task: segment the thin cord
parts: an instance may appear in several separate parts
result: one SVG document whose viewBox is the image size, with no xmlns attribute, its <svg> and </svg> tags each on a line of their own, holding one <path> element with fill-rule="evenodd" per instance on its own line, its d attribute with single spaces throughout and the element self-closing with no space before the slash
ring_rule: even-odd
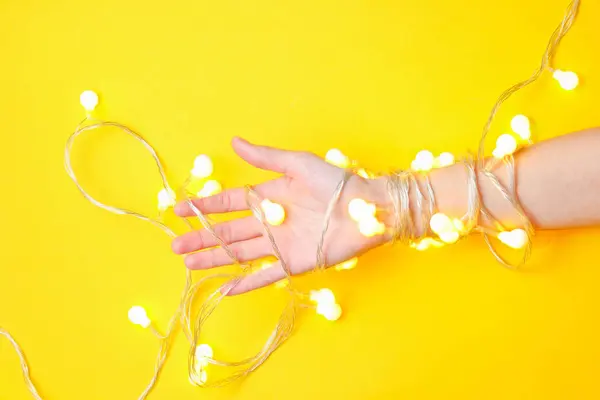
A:
<svg viewBox="0 0 600 400">
<path fill-rule="evenodd" d="M 561 41 L 569 31 L 577 14 L 580 4 L 580 0 L 572 0 L 568 6 L 562 21 L 552 34 L 549 40 L 541 62 L 539 66 L 530 77 L 523 81 L 517 83 L 504 91 L 498 98 L 491 111 L 482 131 L 479 147 L 478 157 L 480 164 L 480 169 L 485 169 L 485 141 L 494 120 L 502 104 L 512 96 L 516 92 L 537 81 L 542 74 L 547 69 L 553 71 L 551 64 L 553 58 Z"/>
<path fill-rule="evenodd" d="M 325 236 L 328 231 L 331 218 L 335 207 L 338 203 L 345 186 L 352 175 L 352 172 L 348 169 L 344 169 L 342 178 L 333 193 L 332 199 L 329 204 L 326 210 L 322 231 L 317 248 L 316 266 L 315 271 L 321 271 L 325 269 L 327 263 L 324 252 Z"/>
<path fill-rule="evenodd" d="M 20 360 L 20 363 L 23 374 L 24 379 L 26 383 L 27 388 L 34 398 L 36 400 L 43 400 L 39 393 L 31 378 L 28 364 L 25 355 L 23 351 L 19 345 L 9 332 L 0 327 L 0 335 L 4 336 L 12 345 Z"/>
<path fill-rule="evenodd" d="M 144 400 L 153 389 L 159 377 L 172 344 L 176 327 L 180 323 L 190 343 L 189 369 L 190 379 L 193 383 L 203 386 L 222 386 L 247 375 L 260 366 L 292 333 L 297 307 L 304 307 L 295 298 L 296 291 L 289 287 L 290 299 L 272 333 L 263 347 L 255 356 L 238 362 L 228 362 L 207 358 L 207 363 L 228 367 L 241 368 L 227 377 L 211 383 L 204 382 L 202 376 L 196 368 L 195 349 L 204 323 L 228 292 L 239 283 L 250 268 L 239 262 L 229 247 L 214 231 L 208 218 L 197 209 L 186 194 L 187 202 L 203 227 L 209 231 L 234 262 L 242 268 L 242 275 L 215 274 L 193 284 L 190 270 L 186 272 L 186 279 L 179 306 L 168 324 L 166 332 L 163 336 L 152 326 L 152 331 L 161 341 L 152 379 L 137 399 Z M 546 69 L 553 71 L 551 62 L 559 44 L 571 27 L 580 5 L 580 0 L 572 0 L 561 23 L 552 34 L 538 68 L 529 78 L 510 87 L 499 96 L 483 128 L 478 154 L 479 168 L 475 168 L 473 164 L 466 164 L 469 172 L 469 207 L 465 218 L 475 224 L 480 214 L 500 224 L 481 203 L 479 197 L 477 169 L 483 173 L 513 206 L 523 221 L 528 240 L 523 263 L 531 252 L 533 229 L 517 197 L 514 162 L 512 156 L 504 160 L 509 172 L 509 185 L 506 189 L 491 172 L 494 165 L 485 165 L 485 141 L 493 121 L 501 105 L 516 92 L 536 81 Z M 435 207 L 435 199 L 432 186 L 427 177 L 427 185 L 429 206 L 426 210 L 423 206 L 424 197 L 414 176 L 409 170 L 391 174 L 388 178 L 388 191 L 391 197 L 395 216 L 393 225 L 394 239 L 409 242 L 418 238 L 410 209 L 410 185 L 414 181 L 421 218 L 427 218 L 427 210 L 431 215 Z M 133 211 L 104 204 L 87 193 L 79 183 L 71 166 L 70 153 L 75 138 L 84 133 L 105 126 L 116 127 L 138 140 L 151 154 L 157 166 L 164 188 L 170 192 L 170 188 L 161 162 L 154 148 L 140 136 L 127 127 L 115 122 L 96 122 L 86 125 L 87 117 L 69 138 L 65 148 L 65 169 L 84 197 L 93 204 L 110 212 L 121 215 L 129 215 L 148 222 L 158 227 L 171 237 L 176 237 L 175 233 L 161 221 Z M 247 186 L 247 202 L 253 213 L 261 222 L 288 280 L 291 280 L 291 273 L 281 255 L 260 208 L 256 203 L 257 193 Z M 0 328 L 0 334 L 10 342 L 19 357 L 24 378 L 28 389 L 35 400 L 42 400 L 30 376 L 28 363 L 20 346 L 6 330 Z M 347 172 L 336 189 L 327 210 L 317 254 L 317 266 L 325 265 L 323 246 L 333 208 L 338 201 L 348 176 Z M 228 283 L 209 295 L 194 318 L 192 318 L 192 305 L 198 293 L 208 279 L 227 279 Z M 512 266 L 499 256 L 491 244 L 487 230 L 482 229 L 485 240 L 495 257 L 505 265 Z"/>
</svg>

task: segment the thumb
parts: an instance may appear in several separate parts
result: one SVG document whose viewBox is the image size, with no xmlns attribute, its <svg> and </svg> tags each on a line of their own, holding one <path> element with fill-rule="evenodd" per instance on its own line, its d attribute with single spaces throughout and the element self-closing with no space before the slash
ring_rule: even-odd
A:
<svg viewBox="0 0 600 400">
<path fill-rule="evenodd" d="M 299 160 L 300 153 L 292 151 L 284 150 L 266 146 L 261 146 L 253 144 L 241 138 L 237 137 L 232 140 L 232 146 L 237 155 L 252 166 L 262 169 L 276 172 L 288 175 L 293 175 Z"/>
</svg>

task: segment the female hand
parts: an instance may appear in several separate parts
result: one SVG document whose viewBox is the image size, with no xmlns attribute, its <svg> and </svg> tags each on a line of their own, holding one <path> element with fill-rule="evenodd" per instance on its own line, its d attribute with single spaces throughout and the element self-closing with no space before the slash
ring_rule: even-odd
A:
<svg viewBox="0 0 600 400">
<path fill-rule="evenodd" d="M 317 248 L 322 232 L 326 210 L 344 173 L 342 169 L 329 164 L 314 154 L 254 145 L 237 137 L 232 144 L 236 153 L 252 166 L 284 174 L 279 178 L 256 185 L 254 189 L 261 196 L 282 205 L 286 213 L 286 218 L 282 225 L 270 227 L 282 257 L 292 274 L 300 274 L 315 269 Z M 336 207 L 332 213 L 329 227 L 325 240 L 324 253 L 327 267 L 347 260 L 383 243 L 385 239 L 382 235 L 368 238 L 360 234 L 355 222 L 347 215 L 347 203 L 353 198 L 358 197 L 371 202 L 380 203 L 385 202 L 385 183 L 381 180 L 369 180 L 353 175 L 348 181 Z M 263 226 L 253 215 L 216 224 L 213 229 L 230 247 L 240 262 L 248 262 L 274 254 L 269 240 L 264 234 Z M 187 233 L 173 240 L 173 251 L 178 254 L 185 254 L 185 265 L 192 270 L 205 269 L 232 264 L 231 260 L 208 231 L 204 230 Z M 247 210 L 245 188 L 237 188 L 224 191 L 214 196 L 192 200 L 196 207 L 205 214 L 223 213 Z M 284 273 L 280 261 L 265 269 L 259 270 L 245 277 L 229 294 L 239 294 L 266 286 L 284 278 Z M 176 214 L 182 217 L 194 216 L 188 204 L 184 202 L 175 207 Z"/>
</svg>

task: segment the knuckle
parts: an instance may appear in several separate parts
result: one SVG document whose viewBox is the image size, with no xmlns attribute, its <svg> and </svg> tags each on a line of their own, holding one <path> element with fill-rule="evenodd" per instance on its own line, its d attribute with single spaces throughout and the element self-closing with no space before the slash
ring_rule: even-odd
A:
<svg viewBox="0 0 600 400">
<path fill-rule="evenodd" d="M 231 198 L 228 192 L 223 192 L 219 197 L 221 205 L 223 208 L 223 209 L 227 210 L 230 208 L 231 204 Z"/>
<path fill-rule="evenodd" d="M 207 268 L 211 268 L 215 266 L 219 265 L 219 255 L 217 251 L 216 250 L 212 250 L 207 252 L 206 256 L 206 260 L 205 264 Z"/>
<path fill-rule="evenodd" d="M 215 226 L 214 230 L 217 236 L 221 238 L 225 243 L 231 243 L 233 240 L 232 234 L 233 234 L 230 224 L 226 223 L 224 223 Z"/>
<path fill-rule="evenodd" d="M 194 241 L 198 249 L 202 249 L 205 247 L 206 243 L 206 242 L 201 232 L 199 231 L 195 232 L 194 233 Z"/>
<path fill-rule="evenodd" d="M 231 251 L 235 258 L 239 261 L 244 261 L 244 250 L 242 246 L 232 246 L 231 249 Z"/>
</svg>

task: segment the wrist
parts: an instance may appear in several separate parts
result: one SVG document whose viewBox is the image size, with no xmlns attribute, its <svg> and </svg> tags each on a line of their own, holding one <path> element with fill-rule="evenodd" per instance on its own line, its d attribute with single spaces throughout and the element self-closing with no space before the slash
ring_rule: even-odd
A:
<svg viewBox="0 0 600 400">
<path fill-rule="evenodd" d="M 441 212 L 453 218 L 460 218 L 467 210 L 467 178 L 465 169 L 459 164 L 454 166 L 435 170 L 430 173 L 429 180 L 434 196 L 434 212 Z M 385 242 L 393 239 L 396 214 L 388 186 L 389 177 L 385 176 L 376 179 L 365 180 L 364 199 L 377 205 L 377 218 L 388 227 L 384 236 Z M 415 236 L 419 237 L 425 234 L 429 224 L 429 220 L 424 220 L 423 207 L 428 207 L 430 202 L 427 177 L 420 174 L 415 174 L 415 180 L 409 181 L 408 193 L 409 197 L 409 209 Z M 421 196 L 421 206 L 419 206 L 419 196 Z"/>
</svg>

